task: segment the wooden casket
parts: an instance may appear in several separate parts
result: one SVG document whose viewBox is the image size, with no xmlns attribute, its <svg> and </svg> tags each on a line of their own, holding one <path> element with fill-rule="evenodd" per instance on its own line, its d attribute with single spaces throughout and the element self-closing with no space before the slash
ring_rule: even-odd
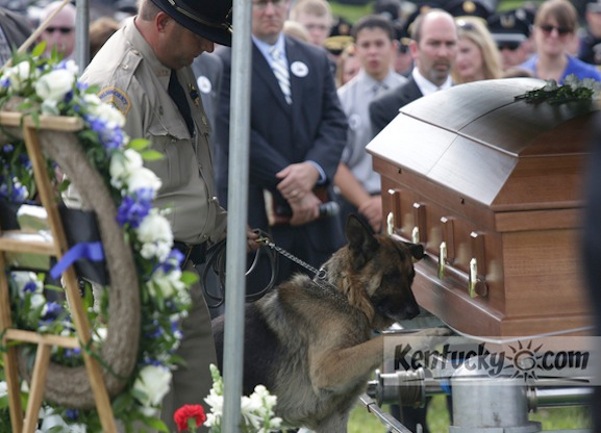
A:
<svg viewBox="0 0 601 433">
<path fill-rule="evenodd" d="M 384 213 L 389 231 L 407 240 L 422 243 L 428 256 L 416 264 L 417 275 L 413 288 L 419 304 L 459 332 L 481 336 L 522 336 L 550 333 L 586 334 L 591 320 L 581 268 L 580 245 L 583 186 L 586 157 L 596 105 L 587 101 L 555 105 L 545 102 L 534 104 L 514 99 L 518 95 L 542 87 L 545 82 L 530 78 L 481 81 L 463 85 L 419 99 L 403 108 L 400 113 L 366 148 L 373 157 L 375 170 L 381 174 Z"/>
</svg>

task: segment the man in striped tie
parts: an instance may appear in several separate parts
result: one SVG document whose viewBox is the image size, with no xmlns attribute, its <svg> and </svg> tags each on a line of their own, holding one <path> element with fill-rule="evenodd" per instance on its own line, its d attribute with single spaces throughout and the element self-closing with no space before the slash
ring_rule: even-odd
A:
<svg viewBox="0 0 601 433">
<path fill-rule="evenodd" d="M 253 42 L 252 63 L 250 165 L 248 224 L 270 232 L 277 244 L 317 268 L 344 242 L 340 220 L 334 217 L 324 217 L 323 201 L 327 194 L 319 196 L 316 192 L 331 192 L 333 178 L 346 142 L 347 124 L 345 115 L 341 108 L 325 50 L 299 41 L 281 33 L 290 5 L 290 0 L 252 0 L 252 38 Z M 230 100 L 231 50 L 224 48 L 216 53 L 223 59 L 223 83 L 216 125 L 217 142 L 221 145 L 217 156 L 217 184 L 223 201 L 227 188 L 227 166 Z M 286 279 L 294 272 L 307 272 L 290 261 L 283 259 L 279 261 L 278 281 Z M 248 285 L 249 291 L 264 286 L 269 280 L 271 270 L 265 265 L 263 278 L 254 273 Z M 334 198 L 332 193 L 325 201 Z"/>
</svg>

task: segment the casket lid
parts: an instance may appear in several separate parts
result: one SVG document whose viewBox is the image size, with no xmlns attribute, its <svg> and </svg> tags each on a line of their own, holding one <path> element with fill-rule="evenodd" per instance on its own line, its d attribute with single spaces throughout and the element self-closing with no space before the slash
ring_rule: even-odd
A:
<svg viewBox="0 0 601 433">
<path fill-rule="evenodd" d="M 546 102 L 533 104 L 514 97 L 544 86 L 544 81 L 531 78 L 512 78 L 510 79 L 488 80 L 465 84 L 421 98 L 402 108 L 398 116 L 368 144 L 367 149 L 373 156 L 420 175 L 496 210 L 534 209 L 578 206 L 579 200 L 584 156 L 588 145 L 591 123 L 597 105 L 589 101 L 552 105 Z"/>
</svg>

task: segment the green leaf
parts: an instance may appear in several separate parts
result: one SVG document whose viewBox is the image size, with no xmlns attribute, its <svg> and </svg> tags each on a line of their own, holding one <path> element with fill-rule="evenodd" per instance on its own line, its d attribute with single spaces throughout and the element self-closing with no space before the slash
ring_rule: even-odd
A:
<svg viewBox="0 0 601 433">
<path fill-rule="evenodd" d="M 198 274 L 190 271 L 183 271 L 181 277 L 181 281 L 188 286 L 190 286 L 200 280 Z"/>
<path fill-rule="evenodd" d="M 140 152 L 140 154 L 145 161 L 155 161 L 160 160 L 165 158 L 164 154 L 158 151 L 154 150 L 150 149 L 152 150 L 147 150 Z"/>
<path fill-rule="evenodd" d="M 39 57 L 44 53 L 46 45 L 46 41 L 41 41 L 43 42 L 38 43 L 33 49 L 31 53 L 34 57 Z"/>
<path fill-rule="evenodd" d="M 131 148 L 140 152 L 141 151 L 149 147 L 150 145 L 150 140 L 142 138 L 135 138 L 130 140 L 128 145 L 126 147 Z"/>
</svg>

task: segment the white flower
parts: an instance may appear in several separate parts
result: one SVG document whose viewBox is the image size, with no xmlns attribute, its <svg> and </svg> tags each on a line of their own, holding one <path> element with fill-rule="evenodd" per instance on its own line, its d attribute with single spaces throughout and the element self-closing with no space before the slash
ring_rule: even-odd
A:
<svg viewBox="0 0 601 433">
<path fill-rule="evenodd" d="M 135 149 L 127 149 L 123 152 L 114 152 L 111 158 L 109 171 L 111 178 L 111 183 L 118 188 L 122 188 L 123 183 L 132 172 L 143 167 L 143 160 L 140 154 Z"/>
<path fill-rule="evenodd" d="M 66 70 L 70 72 L 76 77 L 79 73 L 79 68 L 77 64 L 74 60 L 73 61 L 72 59 L 61 62 L 61 66 Z"/>
<path fill-rule="evenodd" d="M 12 280 L 16 283 L 21 300 L 24 299 L 27 293 L 36 294 L 41 294 L 43 289 L 43 285 L 38 279 L 35 273 L 31 272 L 21 271 L 11 273 Z"/>
<path fill-rule="evenodd" d="M 156 175 L 156 174 L 149 169 L 144 167 L 140 167 L 131 171 L 129 175 L 126 180 L 129 192 L 132 193 L 139 189 L 145 188 L 146 189 L 151 189 L 155 191 L 159 190 L 161 186 L 161 181 Z"/>
<path fill-rule="evenodd" d="M 46 74 L 42 75 L 35 83 L 35 90 L 39 97 L 40 97 L 44 100 L 62 101 L 67 93 L 72 90 L 74 83 L 76 79 L 76 75 L 66 69 L 55 69 Z"/>
<path fill-rule="evenodd" d="M 6 396 L 7 394 L 7 383 L 4 381 L 0 381 L 0 398 L 2 398 Z"/>
<path fill-rule="evenodd" d="M 30 72 L 30 63 L 27 61 L 23 61 L 14 66 L 6 71 L 6 77 L 8 77 L 10 81 L 10 86 L 12 90 L 18 92 L 23 90 L 25 82 L 29 78 Z"/>
<path fill-rule="evenodd" d="M 139 241 L 143 244 L 140 252 L 143 257 L 147 259 L 155 257 L 161 262 L 165 261 L 169 255 L 173 241 L 173 234 L 168 220 L 155 209 L 152 209 L 149 215 L 144 218 L 136 230 Z"/>
<path fill-rule="evenodd" d="M 169 390 L 172 374 L 170 370 L 164 367 L 149 365 L 141 369 L 140 373 L 133 386 L 133 389 L 145 397 L 138 397 L 138 398 L 143 406 L 147 407 L 159 405 L 165 395 Z"/>
<path fill-rule="evenodd" d="M 149 286 L 150 295 L 155 296 L 155 288 L 159 289 L 163 298 L 170 298 L 178 295 L 181 290 L 186 290 L 186 285 L 181 280 L 181 272 L 179 269 L 175 269 L 167 273 L 164 272 L 160 267 L 155 270 L 151 276 L 151 284 Z"/>
<path fill-rule="evenodd" d="M 111 126 L 115 126 L 122 127 L 125 125 L 125 118 L 122 113 L 118 110 L 112 105 L 106 103 L 102 103 L 92 108 L 91 112 L 97 117 L 105 122 Z"/>
<path fill-rule="evenodd" d="M 50 115 L 59 116 L 60 112 L 58 108 L 58 102 L 55 100 L 50 99 L 46 99 L 42 102 L 41 109 L 43 114 Z"/>
<path fill-rule="evenodd" d="M 44 432 L 57 431 L 69 431 L 67 424 L 64 420 L 59 414 L 55 412 L 53 408 L 47 407 L 44 409 L 40 409 L 40 413 L 39 417 L 41 421 L 40 431 L 46 433 Z"/>
</svg>

